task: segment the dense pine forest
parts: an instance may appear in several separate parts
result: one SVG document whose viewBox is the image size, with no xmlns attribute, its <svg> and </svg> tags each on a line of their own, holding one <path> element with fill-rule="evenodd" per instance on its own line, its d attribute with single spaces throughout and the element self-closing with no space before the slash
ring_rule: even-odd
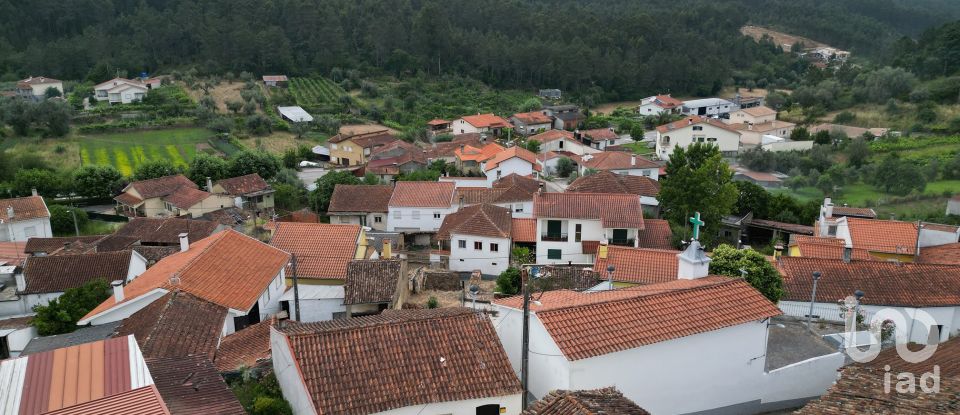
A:
<svg viewBox="0 0 960 415">
<path fill-rule="evenodd" d="M 589 92 L 609 98 L 632 98 L 655 91 L 707 95 L 730 83 L 792 81 L 801 76 L 803 65 L 771 43 L 756 43 L 737 31 L 743 24 L 760 24 L 816 39 L 879 60 L 889 58 L 894 45 L 904 46 L 903 37 L 917 38 L 927 29 L 960 17 L 960 2 L 945 0 L 681 0 L 668 2 L 644 0 L 143 0 L 33 0 L 28 7 L 15 0 L 0 0 L 0 77 L 5 81 L 38 74 L 66 79 L 98 78 L 121 69 L 130 74 L 193 68 L 201 73 L 276 72 L 298 75 L 329 73 L 333 68 L 355 69 L 368 74 L 382 73 L 402 77 L 414 74 L 454 74 L 475 78 L 501 88 L 557 87 L 576 93 Z"/>
</svg>

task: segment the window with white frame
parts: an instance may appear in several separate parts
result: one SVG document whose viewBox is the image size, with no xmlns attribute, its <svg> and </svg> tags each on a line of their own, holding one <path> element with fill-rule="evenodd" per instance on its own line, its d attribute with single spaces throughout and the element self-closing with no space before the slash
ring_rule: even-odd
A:
<svg viewBox="0 0 960 415">
<path fill-rule="evenodd" d="M 499 250 L 499 244 L 497 243 L 490 243 L 489 246 L 490 251 L 493 252 L 498 252 Z"/>
<path fill-rule="evenodd" d="M 458 248 L 463 249 L 467 248 L 466 247 L 466 240 L 458 240 Z"/>
</svg>

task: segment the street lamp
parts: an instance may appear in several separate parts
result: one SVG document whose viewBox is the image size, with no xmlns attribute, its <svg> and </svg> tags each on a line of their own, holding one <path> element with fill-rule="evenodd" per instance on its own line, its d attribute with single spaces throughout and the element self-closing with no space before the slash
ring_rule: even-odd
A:
<svg viewBox="0 0 960 415">
<path fill-rule="evenodd" d="M 75 212 L 75 209 L 70 209 L 68 210 L 71 214 L 73 219 L 73 221 L 75 228 L 75 233 L 78 238 L 80 235 L 77 219 Z"/>
<path fill-rule="evenodd" d="M 615 270 L 615 266 L 613 264 L 609 264 L 606 269 L 608 274 L 609 288 L 611 291 L 614 287 L 613 276 Z"/>
<path fill-rule="evenodd" d="M 812 273 L 813 285 L 809 311 L 807 317 L 807 327 L 809 332 L 811 329 L 811 325 L 814 305 L 816 297 L 817 286 L 818 282 L 822 275 L 820 271 L 816 271 Z"/>
</svg>

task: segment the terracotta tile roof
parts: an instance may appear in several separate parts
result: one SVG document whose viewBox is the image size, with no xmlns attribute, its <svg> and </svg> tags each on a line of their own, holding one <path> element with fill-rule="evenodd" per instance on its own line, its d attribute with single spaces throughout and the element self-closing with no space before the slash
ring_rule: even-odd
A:
<svg viewBox="0 0 960 415">
<path fill-rule="evenodd" d="M 456 234 L 482 236 L 494 238 L 510 238 L 512 225 L 510 209 L 488 204 L 480 204 L 466 207 L 454 213 L 447 214 L 435 236 L 439 240 L 449 240 L 452 234 Z"/>
<path fill-rule="evenodd" d="M 943 224 L 927 222 L 922 222 L 922 229 L 927 230 L 943 232 L 952 233 L 958 233 L 958 230 L 960 230 L 960 226 L 954 225 Z"/>
<path fill-rule="evenodd" d="M 929 371 L 933 365 L 940 366 L 941 376 L 950 377 L 960 376 L 960 337 L 954 337 L 944 342 L 940 343 L 932 356 L 919 363 L 911 363 L 904 360 L 894 348 L 884 350 L 873 360 L 869 362 L 855 365 L 883 369 L 885 365 L 890 365 L 890 371 L 895 373 L 904 372 L 909 372 L 917 374 Z M 917 350 L 916 344 L 909 344 L 910 350 Z"/>
<path fill-rule="evenodd" d="M 298 278 L 313 279 L 345 279 L 348 263 L 356 257 L 361 229 L 360 225 L 297 223 L 287 223 L 281 222 L 276 225 L 271 245 L 296 256 Z M 288 269 L 288 275 L 292 275 L 291 270 Z"/>
<path fill-rule="evenodd" d="M 155 385 L 172 415 L 206 414 L 211 415 L 245 415 L 246 411 L 208 358 L 201 356 L 171 358 L 147 358 L 146 363 L 155 382 Z"/>
<path fill-rule="evenodd" d="M 660 188 L 659 182 L 648 177 L 643 176 L 623 175 L 607 171 L 599 171 L 598 173 L 580 177 L 573 181 L 566 189 L 567 192 L 590 193 L 608 193 L 631 194 L 643 196 L 654 197 L 658 195 Z"/>
<path fill-rule="evenodd" d="M 236 371 L 240 368 L 250 368 L 258 366 L 271 358 L 270 333 L 270 328 L 276 324 L 275 319 L 267 319 L 224 337 L 221 342 L 216 354 L 215 365 L 220 372 Z"/>
<path fill-rule="evenodd" d="M 554 120 L 550 116 L 545 114 L 541 111 L 534 111 L 530 112 L 520 113 L 513 114 L 512 118 L 516 119 L 528 125 L 533 124 L 550 124 Z"/>
<path fill-rule="evenodd" d="M 581 165 L 585 167 L 597 170 L 645 169 L 652 169 L 659 168 L 659 165 L 648 159 L 625 152 L 619 151 L 604 151 L 588 155 L 581 156 Z"/>
<path fill-rule="evenodd" d="M 476 161 L 478 162 L 486 160 L 492 157 L 496 154 L 504 150 L 505 148 L 496 143 L 492 142 L 479 147 L 480 148 L 468 145 L 464 145 L 454 150 L 454 155 L 459 159 L 463 161 Z"/>
<path fill-rule="evenodd" d="M 425 156 L 429 159 L 433 159 L 441 157 L 456 157 L 456 152 L 462 145 L 477 148 L 481 147 L 485 144 L 485 140 L 482 134 L 478 133 L 465 133 L 454 136 L 453 140 L 449 142 L 440 142 L 432 143 L 430 147 L 426 149 Z"/>
<path fill-rule="evenodd" d="M 550 392 L 540 400 L 532 404 L 522 415 L 586 415 L 607 414 L 630 415 L 650 415 L 648 412 L 626 397 L 614 387 L 602 388 L 604 389 L 572 391 L 559 390 Z"/>
<path fill-rule="evenodd" d="M 594 269 L 602 273 L 602 278 L 607 278 L 606 273 L 608 265 L 614 265 L 615 269 L 613 276 L 614 281 L 644 284 L 652 284 L 677 280 L 678 276 L 678 260 L 677 256 L 681 251 L 612 246 L 608 246 L 607 258 L 602 258 L 598 255 L 595 261 Z"/>
<path fill-rule="evenodd" d="M 814 227 L 810 226 L 789 223 L 760 219 L 752 219 L 749 225 L 774 229 L 787 232 L 794 234 L 808 235 L 810 236 L 814 235 Z"/>
<path fill-rule="evenodd" d="M 739 131 L 751 131 L 759 133 L 763 133 L 786 128 L 792 128 L 796 126 L 796 124 L 779 120 L 775 120 L 769 122 L 749 124 L 747 123 L 741 123 L 727 124 L 730 126 Z"/>
<path fill-rule="evenodd" d="M 638 196 L 621 194 L 581 193 L 540 193 L 534 196 L 534 217 L 542 218 L 592 219 L 601 221 L 604 228 L 633 228 L 644 229 L 644 220 L 642 214 L 642 207 Z"/>
<path fill-rule="evenodd" d="M 512 218 L 511 235 L 513 242 L 517 242 L 536 243 L 536 219 L 530 218 Z"/>
<path fill-rule="evenodd" d="M 114 237 L 125 237 L 140 241 L 144 245 L 179 245 L 179 234 L 187 232 L 189 241 L 197 241 L 213 234 L 218 226 L 216 223 L 207 221 L 173 218 L 134 218 L 115 232 Z M 97 248 L 113 250 L 103 244 L 108 241 L 103 241 Z"/>
<path fill-rule="evenodd" d="M 0 329 L 20 329 L 30 327 L 34 316 L 25 316 L 27 317 L 0 318 Z"/>
<path fill-rule="evenodd" d="M 839 259 L 826 259 L 799 257 L 780 257 L 777 266 L 783 278 L 785 292 L 782 300 L 809 302 L 812 288 L 812 273 L 817 270 L 823 274 L 818 283 L 818 302 L 835 303 L 861 289 L 866 295 L 862 299 L 863 304 L 874 305 L 919 307 L 952 306 L 960 305 L 960 267 L 956 266 L 851 260 L 848 264 Z"/>
<path fill-rule="evenodd" d="M 317 413 L 366 414 L 417 405 L 520 394 L 521 388 L 490 320 L 464 308 L 444 308 L 429 310 L 389 310 L 379 315 L 291 326 L 284 330 L 287 342 Z M 415 368 L 420 375 L 412 382 L 409 368 Z M 347 382 L 343 379 L 362 379 L 362 382 Z"/>
<path fill-rule="evenodd" d="M 877 213 L 871 208 L 862 208 L 843 206 L 833 206 L 833 217 L 852 216 L 864 218 L 869 219 L 877 219 Z"/>
<path fill-rule="evenodd" d="M 925 393 L 919 388 L 913 393 L 902 393 L 891 390 L 895 385 L 888 385 L 884 378 L 892 372 L 887 372 L 880 368 L 853 366 L 844 369 L 841 373 L 840 379 L 821 397 L 808 403 L 794 414 L 801 415 L 834 415 L 860 413 L 869 414 L 901 415 L 914 414 L 956 414 L 960 409 L 960 376 L 940 376 L 940 390 L 936 393 Z M 918 379 L 921 373 L 929 372 L 933 365 L 928 365 L 920 372 L 915 373 Z"/>
<path fill-rule="evenodd" d="M 839 259 L 843 259 L 844 241 L 845 240 L 831 237 L 817 237 L 796 234 L 791 235 L 790 246 L 796 247 L 800 252 L 800 256 L 808 258 Z M 863 260 L 874 260 L 875 258 L 869 254 L 869 252 L 863 249 L 852 249 L 852 259 Z"/>
<path fill-rule="evenodd" d="M 615 140 L 619 138 L 619 137 L 612 129 L 608 128 L 600 128 L 598 129 L 580 130 L 580 134 L 591 139 L 595 141 L 610 140 Z"/>
<path fill-rule="evenodd" d="M 401 276 L 401 260 L 394 260 L 380 259 L 376 260 L 352 260 L 348 265 L 346 280 L 344 286 L 344 297 L 343 304 L 360 304 L 391 303 L 398 286 L 398 281 Z"/>
<path fill-rule="evenodd" d="M 739 134 L 741 132 L 732 126 L 715 119 L 698 116 L 690 116 L 680 120 L 655 127 L 659 133 L 665 133 L 698 124 L 706 124 Z"/>
<path fill-rule="evenodd" d="M 130 336 L 99 341 L 37 353 L 0 362 L 0 369 L 4 374 L 4 387 L 0 389 L 4 412 L 24 414 L 59 413 L 54 411 L 71 408 L 61 413 L 78 414 L 98 413 L 83 410 L 77 406 L 107 397 L 114 397 L 153 383 L 134 340 Z M 127 404 L 132 404 L 125 398 L 118 398 Z M 15 405 L 19 400 L 19 411 Z"/>
<path fill-rule="evenodd" d="M 286 75 L 264 75 L 263 77 L 262 75 L 262 80 L 266 82 L 284 82 L 288 81 L 288 79 Z"/>
<path fill-rule="evenodd" d="M 0 242 L 0 261 L 6 262 L 6 265 L 15 265 L 20 266 L 27 255 L 23 250 L 25 245 L 21 242 Z"/>
<path fill-rule="evenodd" d="M 541 171 L 542 167 L 536 161 L 536 155 L 528 150 L 525 149 L 518 146 L 513 146 L 495 154 L 490 158 L 484 161 L 484 165 L 485 171 L 490 171 L 498 167 L 502 163 L 513 158 L 518 158 L 531 164 L 535 171 Z"/>
<path fill-rule="evenodd" d="M 755 171 L 745 169 L 741 169 L 734 172 L 734 177 L 739 176 L 743 176 L 758 182 L 782 182 L 782 179 L 773 174 L 767 172 L 763 172 Z"/>
<path fill-rule="evenodd" d="M 350 140 L 355 145 L 361 148 L 371 148 L 379 146 L 398 140 L 389 130 L 384 129 L 384 130 L 373 131 L 359 134 L 338 134 L 328 140 L 329 143 L 339 143 Z"/>
<path fill-rule="evenodd" d="M 183 187 L 171 194 L 163 197 L 162 200 L 171 204 L 178 208 L 186 210 L 203 201 L 212 196 L 212 194 L 202 190 L 187 187 Z"/>
<path fill-rule="evenodd" d="M 930 264 L 939 264 L 960 265 L 960 243 L 952 243 L 943 245 L 927 247 L 922 247 L 919 254 L 918 262 Z"/>
<path fill-rule="evenodd" d="M 46 206 L 43 198 L 39 196 L 24 197 L 0 200 L 0 218 L 6 223 L 15 222 L 39 218 L 49 218 L 50 214 Z M 13 217 L 8 214 L 8 207 L 13 208 Z"/>
<path fill-rule="evenodd" d="M 45 413 L 49 415 L 74 415 L 107 414 L 146 415 L 172 415 L 154 384 L 90 401 Z"/>
<path fill-rule="evenodd" d="M 23 249 L 24 252 L 32 254 L 39 253 L 45 253 L 50 254 L 54 252 L 62 250 L 66 245 L 78 242 L 89 244 L 103 239 L 106 235 L 95 235 L 91 236 L 83 236 L 36 238 L 38 237 L 29 238 Z"/>
<path fill-rule="evenodd" d="M 46 84 L 59 83 L 63 81 L 48 77 L 30 77 L 22 80 L 17 81 L 18 87 L 22 84 L 27 85 L 39 85 Z"/>
<path fill-rule="evenodd" d="M 547 291 L 540 299 L 541 305 L 532 308 L 566 358 L 572 361 L 603 355 L 764 319 L 782 314 L 779 309 L 745 281 L 718 276 L 709 276 L 693 280 L 681 280 L 594 293 L 581 293 L 570 291 Z M 494 302 L 507 307 L 518 308 L 522 300 L 516 296 Z"/>
<path fill-rule="evenodd" d="M 388 204 L 391 207 L 425 207 L 448 208 L 452 205 L 455 188 L 455 184 L 451 182 L 422 182 L 402 181 L 396 183 L 396 186 Z"/>
<path fill-rule="evenodd" d="M 539 189 L 539 182 L 533 179 L 518 176 L 515 174 L 511 174 L 494 183 L 492 188 L 476 187 L 460 187 L 455 189 L 454 203 L 474 204 L 487 203 L 502 203 L 525 202 L 532 201 L 534 195 Z"/>
<path fill-rule="evenodd" d="M 741 109 L 746 114 L 756 117 L 768 116 L 777 114 L 777 111 L 765 106 L 754 107 Z"/>
<path fill-rule="evenodd" d="M 655 103 L 659 106 L 666 109 L 672 109 L 681 106 L 683 102 L 669 95 L 655 95 Z"/>
<path fill-rule="evenodd" d="M 154 198 L 167 196 L 175 193 L 183 189 L 198 189 L 198 186 L 183 175 L 173 175 L 153 179 L 131 182 L 124 190 L 134 188 L 143 200 Z"/>
<path fill-rule="evenodd" d="M 462 119 L 476 128 L 512 128 L 513 126 L 507 120 L 495 115 L 491 113 L 482 114 L 463 116 Z"/>
<path fill-rule="evenodd" d="M 561 139 L 565 139 L 571 141 L 575 141 L 575 137 L 573 132 L 562 130 L 552 129 L 554 130 L 548 130 L 542 133 L 534 135 L 529 137 L 528 140 L 535 140 L 542 143 L 546 143 L 557 140 Z"/>
<path fill-rule="evenodd" d="M 129 193 L 122 193 L 114 197 L 114 200 L 122 204 L 133 207 L 138 205 L 142 203 L 144 199 L 141 199 Z"/>
<path fill-rule="evenodd" d="M 436 126 L 448 124 L 452 123 L 449 121 L 441 119 L 434 119 L 427 122 L 427 125 Z"/>
<path fill-rule="evenodd" d="M 916 224 L 911 222 L 884 220 L 871 220 L 852 217 L 846 217 L 853 248 L 877 252 L 908 254 L 915 254 L 918 236 Z"/>
<path fill-rule="evenodd" d="M 220 336 L 228 310 L 221 306 L 196 297 L 188 293 L 174 291 L 154 301 L 124 320 L 118 328 L 116 336 L 134 335 L 144 356 L 157 358 L 170 357 L 202 356 L 209 359 L 213 358 L 220 340 Z"/>
<path fill-rule="evenodd" d="M 644 230 L 638 234 L 638 245 L 642 248 L 662 249 L 671 250 L 674 248 L 672 243 L 673 235 L 668 221 L 663 219 L 645 219 L 644 224 Z"/>
<path fill-rule="evenodd" d="M 229 194 L 235 196 L 240 196 L 255 193 L 265 192 L 272 190 L 269 184 L 256 173 L 251 174 L 220 180 L 215 183 L 220 185 Z"/>
<path fill-rule="evenodd" d="M 88 282 L 98 279 L 104 279 L 109 283 L 115 280 L 126 280 L 131 262 L 131 251 L 112 252 L 32 257 L 28 258 L 23 271 L 27 287 L 23 290 L 23 294 L 33 294 L 63 292 L 67 289 L 79 287 Z"/>
<path fill-rule="evenodd" d="M 493 188 L 518 188 L 531 194 L 539 190 L 540 184 L 539 180 L 528 177 L 522 176 L 513 173 L 499 179 L 493 183 Z"/>
<path fill-rule="evenodd" d="M 256 303 L 262 293 L 274 280 L 289 260 L 289 254 L 235 231 L 229 229 L 192 243 L 188 250 L 166 257 L 124 287 L 124 299 L 121 303 L 126 303 L 156 289 L 169 291 L 176 288 L 225 307 L 246 312 Z M 117 304 L 111 296 L 84 317 L 81 322 L 112 308 Z M 176 285 L 170 283 L 174 276 Z"/>
<path fill-rule="evenodd" d="M 330 200 L 328 212 L 380 212 L 384 213 L 388 211 L 388 204 L 393 193 L 393 187 L 389 185 L 351 185 L 337 184 L 335 188 Z"/>
</svg>

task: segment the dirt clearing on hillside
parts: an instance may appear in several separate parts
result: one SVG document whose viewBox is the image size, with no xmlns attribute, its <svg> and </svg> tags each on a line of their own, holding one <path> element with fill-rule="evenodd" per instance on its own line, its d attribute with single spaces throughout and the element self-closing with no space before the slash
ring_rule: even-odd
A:
<svg viewBox="0 0 960 415">
<path fill-rule="evenodd" d="M 825 47 L 829 47 L 829 45 L 807 38 L 800 36 L 796 36 L 766 28 L 748 25 L 742 27 L 740 30 L 741 33 L 758 41 L 765 35 L 769 36 L 773 39 L 774 43 L 781 46 L 785 52 L 790 52 L 790 47 L 797 42 L 801 42 L 806 49 Z"/>
<path fill-rule="evenodd" d="M 223 112 L 227 112 L 228 110 L 225 103 L 228 101 L 235 101 L 244 102 L 240 94 L 244 86 L 244 82 L 229 82 L 223 81 L 209 90 L 209 93 L 216 102 L 218 111 Z M 187 88 L 184 84 L 184 88 L 194 100 L 198 101 L 205 95 L 202 89 L 193 89 Z"/>
</svg>

